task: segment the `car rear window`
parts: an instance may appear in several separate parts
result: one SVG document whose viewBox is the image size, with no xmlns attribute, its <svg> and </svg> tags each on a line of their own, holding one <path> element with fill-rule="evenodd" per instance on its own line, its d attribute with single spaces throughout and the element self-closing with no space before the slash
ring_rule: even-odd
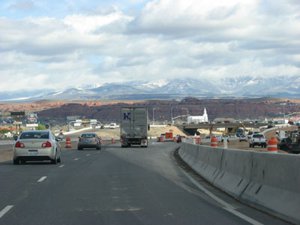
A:
<svg viewBox="0 0 300 225">
<path fill-rule="evenodd" d="M 264 138 L 264 136 L 260 134 L 257 134 L 253 135 L 253 138 Z"/>
<path fill-rule="evenodd" d="M 82 134 L 81 137 L 86 138 L 93 138 L 97 136 L 94 134 Z"/>
<path fill-rule="evenodd" d="M 49 139 L 49 133 L 47 132 L 24 132 L 20 135 L 20 139 Z"/>
</svg>

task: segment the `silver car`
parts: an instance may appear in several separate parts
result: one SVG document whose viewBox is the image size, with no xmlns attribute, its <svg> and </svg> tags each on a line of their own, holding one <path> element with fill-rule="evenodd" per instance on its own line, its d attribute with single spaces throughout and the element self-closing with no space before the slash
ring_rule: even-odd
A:
<svg viewBox="0 0 300 225">
<path fill-rule="evenodd" d="M 79 138 L 78 145 L 77 149 L 79 150 L 83 150 L 83 148 L 96 148 L 97 150 L 101 150 L 101 143 L 102 141 L 100 137 L 95 133 L 91 132 L 92 133 L 82 133 Z"/>
<path fill-rule="evenodd" d="M 37 161 L 50 160 L 51 163 L 54 164 L 61 162 L 61 147 L 50 130 L 38 130 L 34 131 L 23 131 L 16 141 L 13 148 L 13 164 L 25 163 L 27 161 Z"/>
</svg>

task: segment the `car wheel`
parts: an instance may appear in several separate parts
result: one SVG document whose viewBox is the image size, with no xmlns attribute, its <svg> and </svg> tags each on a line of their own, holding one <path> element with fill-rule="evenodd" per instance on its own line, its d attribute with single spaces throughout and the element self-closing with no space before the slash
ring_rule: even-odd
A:
<svg viewBox="0 0 300 225">
<path fill-rule="evenodd" d="M 101 148 L 102 147 L 98 146 L 97 145 L 96 150 L 101 150 Z"/>
<path fill-rule="evenodd" d="M 60 156 L 57 160 L 58 163 L 61 163 L 61 158 Z"/>
<path fill-rule="evenodd" d="M 19 160 L 17 159 L 13 159 L 13 164 L 15 165 L 19 165 Z"/>
<path fill-rule="evenodd" d="M 78 147 L 77 150 L 82 150 L 82 147 Z"/>
<path fill-rule="evenodd" d="M 56 154 L 54 159 L 51 159 L 51 164 L 57 164 L 58 161 L 57 156 Z"/>
</svg>

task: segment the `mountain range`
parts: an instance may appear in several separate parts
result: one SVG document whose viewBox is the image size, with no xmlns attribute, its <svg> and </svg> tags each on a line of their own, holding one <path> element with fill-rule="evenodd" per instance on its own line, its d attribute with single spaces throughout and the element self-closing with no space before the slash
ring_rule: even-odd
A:
<svg viewBox="0 0 300 225">
<path fill-rule="evenodd" d="M 271 78 L 269 77 L 262 77 L 242 76 L 244 77 L 226 78 L 216 80 L 206 79 L 184 79 L 160 80 L 149 82 L 138 81 L 122 83 L 109 83 L 96 87 L 92 87 L 70 88 L 58 91 L 48 90 L 19 91 L 15 92 L 0 92 L 0 101 L 31 101 L 44 99 L 53 100 L 61 99 L 62 100 L 77 100 L 100 99 L 136 100 L 147 99 L 166 99 L 183 98 L 189 96 L 201 98 L 244 98 L 267 97 L 275 97 L 300 98 L 300 76 L 280 76 Z"/>
</svg>

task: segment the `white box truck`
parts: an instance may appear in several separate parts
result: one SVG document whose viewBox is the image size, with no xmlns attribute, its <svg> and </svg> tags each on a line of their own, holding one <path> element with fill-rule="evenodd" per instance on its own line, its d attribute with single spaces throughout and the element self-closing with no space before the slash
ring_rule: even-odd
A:
<svg viewBox="0 0 300 225">
<path fill-rule="evenodd" d="M 120 138 L 122 147 L 129 147 L 132 145 L 139 145 L 142 147 L 147 147 L 148 145 L 148 131 L 150 127 L 148 123 L 148 113 L 147 108 L 143 107 L 122 107 L 121 110 L 120 136 Z"/>
</svg>

